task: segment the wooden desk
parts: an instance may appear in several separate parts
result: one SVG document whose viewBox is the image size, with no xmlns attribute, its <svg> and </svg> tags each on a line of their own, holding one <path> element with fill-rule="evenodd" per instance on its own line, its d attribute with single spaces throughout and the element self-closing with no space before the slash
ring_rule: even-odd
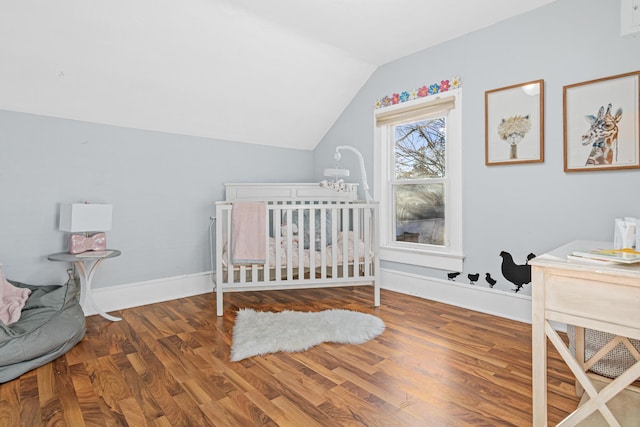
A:
<svg viewBox="0 0 640 427">
<path fill-rule="evenodd" d="M 576 358 L 549 323 L 553 321 L 611 333 L 619 336 L 640 339 L 640 265 L 597 265 L 566 260 L 572 250 L 611 247 L 611 243 L 601 242 L 575 241 L 534 259 L 530 263 L 532 267 L 532 316 L 533 372 L 533 427 L 547 426 L 547 364 L 546 345 L 548 337 L 576 377 L 577 381 L 590 398 L 558 426 L 574 426 L 598 409 L 606 421 L 612 426 L 621 425 L 605 404 L 640 376 L 640 360 L 599 392 L 585 371 L 584 348 L 576 348 Z"/>
</svg>

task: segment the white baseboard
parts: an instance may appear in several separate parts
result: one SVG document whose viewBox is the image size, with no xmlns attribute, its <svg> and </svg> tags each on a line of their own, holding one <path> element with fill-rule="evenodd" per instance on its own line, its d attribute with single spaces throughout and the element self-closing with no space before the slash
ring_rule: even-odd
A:
<svg viewBox="0 0 640 427">
<path fill-rule="evenodd" d="M 439 279 L 411 274 L 394 270 L 380 269 L 381 288 L 466 308 L 515 320 L 531 323 L 531 301 L 530 297 L 477 287 Z M 185 275 L 94 289 L 92 295 L 95 304 L 106 312 L 134 307 L 211 292 L 213 292 L 212 272 L 205 272 Z M 86 315 L 98 314 L 94 309 L 85 310 Z"/>
<path fill-rule="evenodd" d="M 440 302 L 481 312 L 531 324 L 532 316 L 531 297 L 477 286 L 469 285 L 387 269 L 380 269 L 381 288 Z"/>
<path fill-rule="evenodd" d="M 95 304 L 106 312 L 134 307 L 171 300 L 205 293 L 213 291 L 214 286 L 211 272 L 199 273 L 126 284 L 94 289 L 92 295 Z M 97 313 L 94 308 L 85 309 L 85 315 L 89 316 Z"/>
<path fill-rule="evenodd" d="M 381 288 L 440 302 L 510 319 L 527 323 L 532 322 L 531 297 L 482 287 L 477 287 L 430 277 L 421 276 L 389 269 L 380 269 Z M 106 312 L 124 309 L 212 292 L 214 287 L 211 272 L 199 273 L 95 289 L 92 292 L 94 303 Z M 84 311 L 87 316 L 98 313 L 92 308 Z"/>
</svg>

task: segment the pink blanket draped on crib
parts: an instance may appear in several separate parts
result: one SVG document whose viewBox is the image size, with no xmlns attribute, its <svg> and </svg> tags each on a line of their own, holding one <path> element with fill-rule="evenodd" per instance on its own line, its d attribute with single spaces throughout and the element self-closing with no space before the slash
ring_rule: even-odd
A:
<svg viewBox="0 0 640 427">
<path fill-rule="evenodd" d="M 6 325 L 11 324 L 19 320 L 22 310 L 31 292 L 29 289 L 15 287 L 7 281 L 0 266 L 0 321 Z"/>
<path fill-rule="evenodd" d="M 262 202 L 234 202 L 231 214 L 231 252 L 233 264 L 262 264 L 266 262 L 266 249 L 265 245 L 266 227 L 266 203 Z"/>
</svg>

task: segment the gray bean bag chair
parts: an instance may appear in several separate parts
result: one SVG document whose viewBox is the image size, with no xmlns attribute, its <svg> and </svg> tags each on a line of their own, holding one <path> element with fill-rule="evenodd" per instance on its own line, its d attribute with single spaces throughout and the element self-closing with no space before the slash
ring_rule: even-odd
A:
<svg viewBox="0 0 640 427">
<path fill-rule="evenodd" d="M 35 286 L 9 280 L 12 285 L 24 288 L 28 288 L 32 291 L 23 308 L 19 320 L 7 326 L 0 321 L 0 383 L 4 383 L 18 377 L 24 373 L 50 362 L 68 351 L 80 341 L 85 336 L 85 318 L 84 313 L 79 303 L 79 288 L 75 280 L 70 279 L 65 285 Z"/>
</svg>

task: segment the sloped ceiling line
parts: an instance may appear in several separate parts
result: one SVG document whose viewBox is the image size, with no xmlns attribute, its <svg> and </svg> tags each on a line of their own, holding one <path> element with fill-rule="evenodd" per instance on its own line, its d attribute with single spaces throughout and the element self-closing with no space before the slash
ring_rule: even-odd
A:
<svg viewBox="0 0 640 427">
<path fill-rule="evenodd" d="M 467 0 L 304 0 L 193 0 L 185 3 L 168 0 L 115 0 L 107 2 L 73 0 L 0 2 L 0 109 L 224 140 L 309 150 L 315 147 L 378 66 L 506 18 L 555 1 Z M 423 17 L 430 25 L 423 25 L 417 17 Z"/>
</svg>

